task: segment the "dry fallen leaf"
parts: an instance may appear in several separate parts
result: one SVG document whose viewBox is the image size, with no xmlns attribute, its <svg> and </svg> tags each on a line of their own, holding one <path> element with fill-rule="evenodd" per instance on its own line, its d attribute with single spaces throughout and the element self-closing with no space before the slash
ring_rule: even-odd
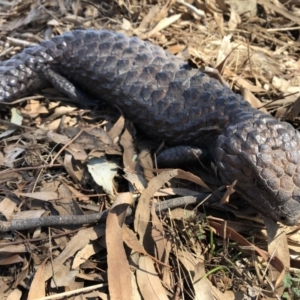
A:
<svg viewBox="0 0 300 300">
<path fill-rule="evenodd" d="M 147 188 L 143 192 L 140 197 L 137 207 L 135 216 L 134 225 L 136 232 L 139 234 L 140 240 L 143 244 L 146 250 L 150 255 L 154 256 L 154 245 L 151 237 L 150 226 L 149 220 L 150 222 L 150 201 L 156 191 L 166 182 L 178 174 L 178 170 L 172 170 L 170 171 L 166 171 L 153 178 L 149 183 Z"/>
<path fill-rule="evenodd" d="M 102 186 L 105 191 L 110 195 L 114 195 L 114 191 L 113 180 L 114 176 L 117 174 L 118 168 L 118 160 L 112 158 L 109 162 L 104 155 L 103 157 L 99 158 L 91 158 L 87 164 L 88 170 L 89 172 L 92 176 L 95 182 L 100 186 Z"/>
<path fill-rule="evenodd" d="M 139 260 L 139 267 L 136 272 L 137 282 L 142 295 L 143 299 L 148 300 L 168 300 L 167 292 L 162 285 L 154 266 L 152 259 L 146 256 L 141 256 Z"/>
<path fill-rule="evenodd" d="M 32 300 L 37 299 L 44 297 L 45 297 L 45 286 L 44 275 L 45 265 L 47 261 L 48 260 L 44 260 L 39 266 L 37 270 L 31 283 L 29 292 L 28 296 L 28 300 Z"/>
<path fill-rule="evenodd" d="M 54 260 L 46 265 L 44 275 L 44 279 L 45 281 L 54 276 L 55 276 L 55 272 L 59 270 L 61 266 L 65 263 L 65 261 L 74 256 L 76 252 L 85 247 L 88 243 L 92 243 L 95 240 L 104 235 L 105 228 L 102 224 L 97 226 L 91 227 L 80 230 L 77 234 L 73 236 L 64 249 Z M 54 274 L 52 273 L 54 269 Z"/>
<path fill-rule="evenodd" d="M 213 300 L 215 299 L 212 291 L 212 288 L 208 279 L 209 278 L 204 277 L 205 273 L 205 271 L 204 262 L 200 262 L 195 266 L 193 280 L 193 285 L 195 292 L 195 300 L 203 300 L 201 299 L 209 300 Z"/>
<path fill-rule="evenodd" d="M 114 300 L 116 299 L 120 300 L 125 299 L 123 300 L 133 299 L 131 283 L 131 272 L 128 260 L 127 260 L 122 237 L 122 228 L 126 215 L 127 207 L 133 204 L 133 198 L 131 193 L 123 193 L 118 195 L 108 215 L 106 225 L 106 236 L 107 252 L 108 276 L 110 299 Z"/>
<path fill-rule="evenodd" d="M 266 225 L 268 241 L 268 251 L 271 257 L 275 256 L 279 258 L 282 262 L 287 271 L 290 267 L 290 255 L 288 246 L 287 237 L 283 228 L 280 228 L 279 224 L 277 224 L 268 218 L 264 218 L 265 225 Z M 273 267 L 271 265 L 268 269 L 268 275 L 271 281 L 276 288 L 276 294 L 282 295 L 285 288 L 282 281 L 284 273 L 281 273 Z"/>
</svg>

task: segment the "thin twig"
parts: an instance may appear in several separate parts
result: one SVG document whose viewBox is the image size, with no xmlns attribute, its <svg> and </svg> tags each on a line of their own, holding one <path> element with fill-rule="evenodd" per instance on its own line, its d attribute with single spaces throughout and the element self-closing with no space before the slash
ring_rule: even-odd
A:
<svg viewBox="0 0 300 300">
<path fill-rule="evenodd" d="M 39 218 L 21 219 L 16 219 L 9 221 L 0 221 L 0 232 L 6 232 L 13 231 L 26 230 L 36 228 L 41 226 L 45 227 L 52 226 L 73 225 L 77 225 L 88 224 L 98 222 L 105 222 L 108 214 L 109 210 L 105 210 L 105 211 L 98 213 L 86 215 L 55 216 L 51 216 Z M 186 206 L 190 204 L 201 204 L 205 201 L 207 201 L 208 197 L 212 197 L 212 202 L 217 201 L 221 197 L 218 195 L 211 195 L 207 193 L 202 193 L 196 197 L 192 196 L 188 196 L 176 198 L 162 202 L 156 204 L 156 211 L 160 211 L 165 210 L 172 208 Z M 128 209 L 126 217 L 130 216 L 132 212 L 131 209 Z"/>
</svg>

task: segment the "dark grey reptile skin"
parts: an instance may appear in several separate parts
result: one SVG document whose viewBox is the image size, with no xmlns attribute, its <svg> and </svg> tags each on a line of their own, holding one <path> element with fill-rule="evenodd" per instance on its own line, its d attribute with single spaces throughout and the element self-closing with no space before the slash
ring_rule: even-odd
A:
<svg viewBox="0 0 300 300">
<path fill-rule="evenodd" d="M 230 89 L 196 69 L 192 69 L 182 61 L 161 48 L 135 38 L 129 38 L 123 35 L 107 31 L 79 30 L 59 36 L 33 47 L 28 48 L 19 54 L 0 64 L 0 101 L 10 101 L 29 94 L 45 86 L 46 82 L 40 70 L 43 66 L 47 66 L 64 76 L 89 95 L 106 100 L 120 108 L 128 119 L 132 120 L 141 129 L 151 137 L 163 140 L 175 145 L 187 145 L 199 147 L 210 153 L 212 161 L 217 167 L 220 178 L 224 184 L 230 184 L 237 180 L 235 188 L 238 193 L 260 212 L 288 225 L 297 224 L 300 218 L 300 137 L 298 132 L 291 126 L 253 108 L 240 96 L 233 93 Z"/>
</svg>

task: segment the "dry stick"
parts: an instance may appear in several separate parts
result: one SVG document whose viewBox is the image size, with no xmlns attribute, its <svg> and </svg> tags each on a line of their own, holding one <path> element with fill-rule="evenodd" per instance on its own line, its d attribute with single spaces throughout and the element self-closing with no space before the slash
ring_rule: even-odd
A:
<svg viewBox="0 0 300 300">
<path fill-rule="evenodd" d="M 0 232 L 4 232 L 24 230 L 36 228 L 42 226 L 50 226 L 73 225 L 77 225 L 88 224 L 98 222 L 105 222 L 108 214 L 109 210 L 105 210 L 105 211 L 98 213 L 86 215 L 57 216 L 51 216 L 39 218 L 21 219 L 17 219 L 9 221 L 0 221 Z M 176 207 L 189 205 L 190 204 L 202 203 L 208 199 L 208 194 L 204 193 L 200 193 L 197 197 L 192 196 L 188 196 L 176 198 L 169 200 L 156 204 L 156 211 L 160 211 L 165 210 Z M 219 199 L 219 195 L 214 195 L 213 200 Z M 127 217 L 131 215 L 131 208 L 127 212 Z"/>
<path fill-rule="evenodd" d="M 81 215 L 59 216 L 51 216 L 39 218 L 19 219 L 8 221 L 0 221 L 0 232 L 16 231 L 35 228 L 41 226 L 48 226 L 71 225 L 79 225 L 88 223 L 101 222 L 105 221 L 108 213 L 108 209 L 106 211 L 99 213 L 87 215 Z"/>
</svg>

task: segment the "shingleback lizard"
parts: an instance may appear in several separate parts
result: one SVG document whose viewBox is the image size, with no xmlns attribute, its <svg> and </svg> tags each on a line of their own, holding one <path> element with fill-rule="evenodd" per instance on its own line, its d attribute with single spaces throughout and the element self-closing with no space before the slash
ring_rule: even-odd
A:
<svg viewBox="0 0 300 300">
<path fill-rule="evenodd" d="M 175 147 L 173 153 L 179 153 L 184 157 L 192 150 L 206 153 L 206 157 L 215 165 L 222 183 L 231 184 L 236 180 L 235 190 L 257 210 L 273 219 L 288 225 L 296 225 L 300 218 L 300 134 L 290 124 L 278 121 L 270 115 L 253 108 L 239 95 L 234 93 L 227 87 L 199 70 L 191 68 L 188 64 L 159 47 L 134 37 L 130 38 L 124 35 L 104 30 L 76 30 L 40 43 L 28 48 L 8 60 L 0 62 L 0 102 L 8 102 L 37 91 L 50 84 L 64 91 L 70 98 L 81 99 L 86 95 L 106 101 L 119 107 L 127 118 L 135 123 L 138 128 L 153 138 L 163 140 Z"/>
</svg>

